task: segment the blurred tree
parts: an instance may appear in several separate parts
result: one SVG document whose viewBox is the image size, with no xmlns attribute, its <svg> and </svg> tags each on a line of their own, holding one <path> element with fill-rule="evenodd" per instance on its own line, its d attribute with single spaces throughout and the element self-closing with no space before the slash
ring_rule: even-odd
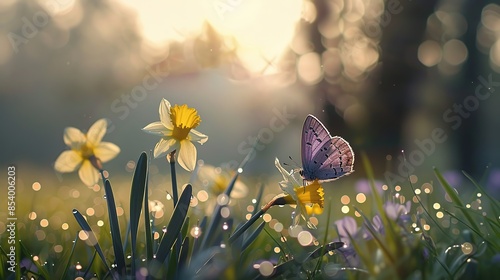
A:
<svg viewBox="0 0 500 280">
<path fill-rule="evenodd" d="M 482 77 L 483 81 L 488 81 L 490 76 L 492 82 L 500 82 L 500 75 L 492 71 L 489 65 L 489 55 L 482 53 L 478 50 L 478 29 L 481 24 L 482 14 L 483 8 L 490 3 L 498 3 L 498 1 L 478 0 L 480 1 L 465 1 L 463 4 L 463 14 L 467 20 L 467 30 L 461 38 L 468 50 L 468 57 L 462 68 L 462 71 L 456 75 L 454 81 L 448 89 L 453 95 L 452 103 L 464 106 L 465 113 L 460 126 L 452 136 L 458 143 L 457 151 L 460 156 L 460 162 L 456 164 L 459 168 L 468 172 L 476 178 L 481 178 L 485 171 L 487 165 L 492 164 L 498 166 L 500 154 L 498 143 L 491 145 L 483 145 L 489 142 L 488 137 L 494 137 L 498 140 L 500 140 L 498 133 L 491 135 L 496 130 L 488 131 L 483 128 L 488 127 L 487 123 L 494 121 L 496 113 L 490 114 L 481 114 L 473 110 L 468 111 L 467 108 L 475 108 L 464 103 L 475 95 L 479 85 L 485 86 L 480 92 L 486 91 L 486 87 L 478 77 Z M 493 97 L 489 100 L 478 100 L 478 110 L 484 111 L 489 110 L 496 110 L 487 107 L 485 103 L 493 101 Z M 494 92 L 496 86 L 492 83 L 490 92 Z"/>
<path fill-rule="evenodd" d="M 140 73 L 144 71 L 145 63 L 141 58 L 141 39 L 132 13 L 111 1 L 49 1 L 45 4 L 38 1 L 15 1 L 10 5 L 2 6 L 1 14 L 9 16 L 3 21 L 0 31 L 8 40 L 8 48 L 1 51 L 7 54 L 8 59 L 1 61 L 0 76 L 0 95 L 37 94 L 48 93 L 72 99 L 86 100 L 89 96 L 103 97 L 126 89 L 140 78 Z"/>
<path fill-rule="evenodd" d="M 395 0 L 386 2 L 379 19 L 372 19 L 368 16 L 377 13 L 371 10 L 371 3 L 366 2 L 364 14 L 368 19 L 360 25 L 364 34 L 358 36 L 361 42 L 368 41 L 376 45 L 381 54 L 378 65 L 374 68 L 367 68 L 360 78 L 353 79 L 345 74 L 348 65 L 344 62 L 342 71 L 344 75 L 334 83 L 323 78 L 315 87 L 316 95 L 323 104 L 327 116 L 325 120 L 327 126 L 335 128 L 334 135 L 341 135 L 348 139 L 352 139 L 351 143 L 357 151 L 365 150 L 370 157 L 378 160 L 384 158 L 387 154 L 398 155 L 403 147 L 403 133 L 406 116 L 413 105 L 411 95 L 414 85 L 425 72 L 425 68 L 418 60 L 416 55 L 418 47 L 424 37 L 427 19 L 435 8 L 437 0 L 423 2 L 419 1 L 402 2 Z M 340 48 L 347 48 L 347 52 L 342 53 L 342 59 L 346 62 L 346 56 L 352 55 L 354 61 L 364 58 L 362 56 L 356 57 L 356 53 L 348 49 L 356 47 L 345 42 L 345 46 L 340 46 L 349 34 L 345 34 L 332 42 L 328 42 L 320 31 L 324 23 L 342 25 L 347 30 L 347 23 L 338 18 L 332 23 L 330 13 L 334 12 L 335 8 L 331 1 L 313 0 L 317 13 L 316 20 L 311 24 L 302 21 L 301 28 L 307 28 L 309 39 L 313 46 L 314 51 L 320 54 L 325 50 L 325 41 Z M 355 121 L 348 122 L 350 129 L 356 135 L 348 135 L 345 127 L 346 114 L 343 102 L 346 98 L 338 98 L 332 99 L 331 95 L 340 96 L 344 94 L 349 100 L 355 99 L 359 104 Z M 337 11 L 339 16 L 355 9 L 345 2 L 340 5 L 345 11 Z M 385 171 L 385 165 L 376 165 L 377 171 L 381 172 Z M 357 171 L 362 168 L 360 164 L 356 166 Z M 376 28 L 380 28 L 380 32 L 376 32 Z"/>
</svg>

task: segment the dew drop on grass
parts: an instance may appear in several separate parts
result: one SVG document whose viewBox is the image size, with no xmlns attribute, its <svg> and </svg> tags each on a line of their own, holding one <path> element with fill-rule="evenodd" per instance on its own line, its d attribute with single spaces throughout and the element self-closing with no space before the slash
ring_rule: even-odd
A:
<svg viewBox="0 0 500 280">
<path fill-rule="evenodd" d="M 229 208 L 227 207 L 222 207 L 220 211 L 221 216 L 224 218 L 228 218 L 230 216 L 230 212 L 231 213 Z"/>
<path fill-rule="evenodd" d="M 202 232 L 200 227 L 196 226 L 194 227 L 190 230 L 191 237 L 192 235 L 194 238 L 198 238 L 200 237 Z"/>
<path fill-rule="evenodd" d="M 167 232 L 167 228 L 165 225 L 162 229 L 163 233 L 166 233 Z"/>
<path fill-rule="evenodd" d="M 224 222 L 222 227 L 224 231 L 228 230 L 229 226 L 228 226 L 227 222 Z"/>
<path fill-rule="evenodd" d="M 325 276 L 330 277 L 334 277 L 341 269 L 340 265 L 339 264 L 331 263 L 327 263 L 324 268 L 323 271 L 325 275 Z"/>
<path fill-rule="evenodd" d="M 313 237 L 311 233 L 307 231 L 302 231 L 298 234 L 297 238 L 298 242 L 303 246 L 308 246 L 312 243 L 313 239 Z"/>
<path fill-rule="evenodd" d="M 75 209 L 73 209 L 72 213 L 75 214 L 77 214 L 79 212 Z"/>
<path fill-rule="evenodd" d="M 217 203 L 222 206 L 227 205 L 229 201 L 229 197 L 225 194 L 220 194 L 217 198 Z"/>
<path fill-rule="evenodd" d="M 271 262 L 267 261 L 265 261 L 261 263 L 260 262 L 259 271 L 262 276 L 269 276 L 273 274 L 274 270 L 274 266 Z"/>
<path fill-rule="evenodd" d="M 466 242 L 462 244 L 461 245 L 461 249 L 464 254 L 467 255 L 471 254 L 473 251 L 473 245 L 471 243 L 467 242 Z"/>
</svg>

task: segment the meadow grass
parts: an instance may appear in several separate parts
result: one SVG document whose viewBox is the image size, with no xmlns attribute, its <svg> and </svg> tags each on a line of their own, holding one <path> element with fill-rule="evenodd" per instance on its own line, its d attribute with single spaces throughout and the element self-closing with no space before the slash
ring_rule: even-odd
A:
<svg viewBox="0 0 500 280">
<path fill-rule="evenodd" d="M 500 270 L 500 203 L 486 192 L 483 186 L 465 173 L 468 180 L 464 183 L 476 189 L 460 195 L 437 168 L 433 170 L 437 183 L 414 184 L 411 178 L 397 190 L 397 186 L 387 186 L 381 191 L 378 187 L 368 159 L 362 154 L 362 161 L 370 187 L 365 200 L 345 203 L 351 209 L 345 214 L 332 210 L 339 198 L 332 194 L 325 199 L 324 214 L 312 217 L 314 228 L 308 228 L 304 220 L 297 227 L 287 227 L 291 224 L 289 207 L 277 202 L 265 209 L 260 207 L 270 204 L 265 185 L 261 183 L 254 193 L 231 204 L 230 198 L 236 181 L 243 175 L 236 171 L 222 194 L 209 198 L 218 201 L 208 216 L 201 203 L 193 204 L 195 186 L 186 183 L 179 187 L 175 159 L 170 161 L 170 184 L 164 186 L 169 199 L 163 199 L 163 209 L 151 209 L 150 164 L 148 154 L 142 153 L 136 163 L 130 184 L 121 181 L 119 187 L 103 176 L 102 188 L 95 192 L 90 189 L 79 192 L 90 192 L 79 200 L 71 200 L 73 221 L 68 221 L 68 229 L 43 227 L 42 216 L 51 216 L 48 212 L 27 210 L 19 229 L 18 262 L 15 274 L 7 270 L 8 251 L 4 232 L 2 236 L 0 279 L 265 279 L 269 278 L 288 279 L 493 279 Z M 54 193 L 30 197 L 26 194 L 19 204 L 32 205 L 49 202 Z M 350 198 L 357 194 L 352 187 L 352 181 L 345 180 L 342 190 L 351 189 Z M 88 210 L 91 205 L 102 214 L 99 219 Z M 156 219 L 156 211 L 164 210 L 165 218 Z M 58 208 L 48 206 L 57 214 Z M 55 223 L 54 219 L 48 218 L 48 222 Z"/>
</svg>

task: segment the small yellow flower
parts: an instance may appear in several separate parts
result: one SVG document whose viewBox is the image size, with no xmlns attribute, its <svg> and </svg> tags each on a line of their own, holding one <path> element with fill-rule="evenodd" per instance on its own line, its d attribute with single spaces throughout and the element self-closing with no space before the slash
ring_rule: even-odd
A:
<svg viewBox="0 0 500 280">
<path fill-rule="evenodd" d="M 98 170 L 102 168 L 101 164 L 114 158 L 120 152 L 120 148 L 113 143 L 101 141 L 107 130 L 107 123 L 106 119 L 100 119 L 93 124 L 88 131 L 87 134 L 83 134 L 79 129 L 72 127 L 66 127 L 64 134 L 64 142 L 71 150 L 64 151 L 57 159 L 54 166 L 56 171 L 63 173 L 73 172 L 79 168 L 79 176 L 83 183 L 88 186 L 92 186 L 98 182 L 99 176 Z"/>
<path fill-rule="evenodd" d="M 310 214 L 315 213 L 319 210 L 311 211 L 317 207 L 320 209 L 322 209 L 324 205 L 324 192 L 322 187 L 316 179 L 310 185 L 294 187 L 294 194 L 289 194 L 285 197 L 285 201 L 289 204 L 295 204 L 299 203 L 306 206 L 307 213 Z"/>
<path fill-rule="evenodd" d="M 324 208 L 322 207 L 318 204 L 314 204 L 312 205 L 306 205 L 305 207 L 308 215 L 313 215 L 311 214 L 319 215 L 323 213 Z"/>
<path fill-rule="evenodd" d="M 154 157 L 156 158 L 173 150 L 177 150 L 177 160 L 181 166 L 188 171 L 194 170 L 196 162 L 197 154 L 196 148 L 191 141 L 195 141 L 201 144 L 205 143 L 209 137 L 195 130 L 201 121 L 201 119 L 194 108 L 190 108 L 186 105 L 174 105 L 173 108 L 166 99 L 162 99 L 159 109 L 160 121 L 154 122 L 143 128 L 145 132 L 161 136 L 162 137 L 155 147 L 154 152 Z"/>
<path fill-rule="evenodd" d="M 205 164 L 198 167 L 198 178 L 202 186 L 206 187 L 207 190 L 216 197 L 224 192 L 230 183 L 234 176 L 231 172 L 221 168 L 206 164 Z M 242 198 L 247 196 L 248 190 L 247 186 L 242 182 L 238 178 L 234 184 L 233 191 L 232 189 L 231 196 L 233 198 Z"/>
<path fill-rule="evenodd" d="M 287 204 L 295 204 L 299 206 L 297 209 L 298 213 L 296 215 L 297 219 L 295 219 L 294 224 L 298 224 L 298 219 L 302 215 L 306 221 L 309 221 L 308 215 L 313 213 L 318 214 L 322 213 L 322 209 L 324 205 L 324 190 L 320 183 L 316 180 L 309 184 L 304 186 L 301 185 L 294 176 L 293 170 L 289 172 L 284 169 L 276 157 L 275 162 L 276 166 L 282 175 L 284 180 L 279 183 L 282 190 L 287 194 L 284 198 Z"/>
</svg>

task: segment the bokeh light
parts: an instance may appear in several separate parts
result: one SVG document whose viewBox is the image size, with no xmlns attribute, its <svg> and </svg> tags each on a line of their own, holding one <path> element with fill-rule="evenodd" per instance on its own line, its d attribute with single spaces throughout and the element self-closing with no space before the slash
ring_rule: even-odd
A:
<svg viewBox="0 0 500 280">
<path fill-rule="evenodd" d="M 35 191 L 40 191 L 41 189 L 41 184 L 38 182 L 34 182 L 32 185 L 32 189 Z"/>
</svg>

